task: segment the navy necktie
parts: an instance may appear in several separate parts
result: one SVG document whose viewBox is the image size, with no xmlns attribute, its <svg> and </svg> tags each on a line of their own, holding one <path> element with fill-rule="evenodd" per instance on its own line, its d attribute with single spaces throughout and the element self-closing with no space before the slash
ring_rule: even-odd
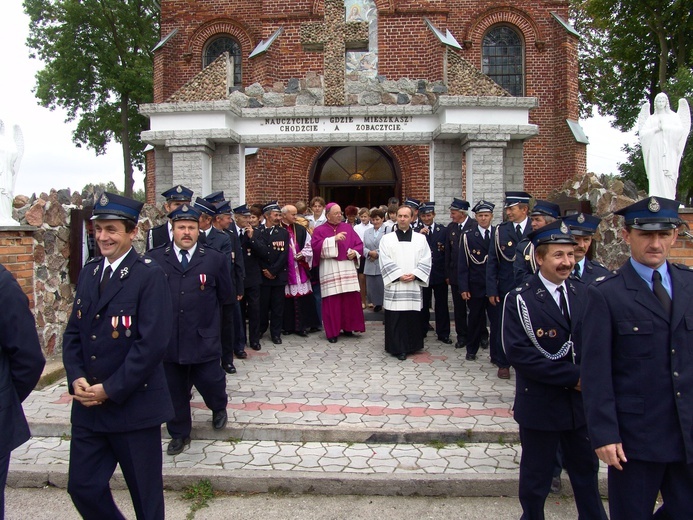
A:
<svg viewBox="0 0 693 520">
<path fill-rule="evenodd" d="M 672 303 L 668 293 L 663 285 L 661 273 L 655 269 L 652 276 L 653 287 L 653 291 L 655 295 L 659 300 L 664 308 L 667 314 L 671 314 L 671 307 Z"/>
<path fill-rule="evenodd" d="M 520 225 L 521 224 L 517 224 L 515 230 L 516 228 L 516 233 L 518 237 L 518 241 L 522 239 L 522 229 Z"/>
<path fill-rule="evenodd" d="M 571 321 L 564 287 L 560 285 L 557 289 L 560 294 L 560 308 L 569 325 Z"/>
<path fill-rule="evenodd" d="M 112 269 L 110 265 L 104 269 L 104 270 L 102 279 L 100 283 L 99 290 L 99 294 L 101 295 L 103 294 L 112 274 Z"/>
<path fill-rule="evenodd" d="M 188 251 L 186 250 L 181 250 L 181 264 L 183 268 L 183 270 L 186 270 L 188 266 L 189 262 L 188 255 Z"/>
<path fill-rule="evenodd" d="M 487 228 L 485 231 L 485 235 L 484 240 L 486 244 L 487 246 L 490 240 L 490 232 Z"/>
<path fill-rule="evenodd" d="M 581 276 L 580 264 L 578 263 L 576 263 L 574 269 L 574 275 L 578 278 L 582 277 Z"/>
</svg>

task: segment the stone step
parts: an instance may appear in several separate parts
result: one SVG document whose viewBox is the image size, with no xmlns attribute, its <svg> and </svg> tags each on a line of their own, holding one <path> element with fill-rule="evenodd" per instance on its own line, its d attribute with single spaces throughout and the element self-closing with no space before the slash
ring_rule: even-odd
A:
<svg viewBox="0 0 693 520">
<path fill-rule="evenodd" d="M 517 492 L 521 448 L 517 444 L 473 443 L 440 444 L 436 443 L 386 444 L 370 443 L 308 442 L 242 441 L 228 440 L 194 440 L 184 452 L 174 457 L 164 454 L 163 471 L 166 489 L 181 489 L 207 478 L 218 491 L 240 493 L 258 493 L 275 492 L 320 494 L 454 496 L 515 496 Z M 8 482 L 12 487 L 66 486 L 69 455 L 69 439 L 54 437 L 35 437 L 13 451 Z M 112 484 L 117 488 L 124 486 L 122 475 L 117 471 Z M 606 473 L 603 467 L 600 473 L 600 486 L 606 491 Z M 564 495 L 572 494 L 568 482 L 564 476 Z M 168 444 L 164 440 L 162 450 Z"/>
</svg>

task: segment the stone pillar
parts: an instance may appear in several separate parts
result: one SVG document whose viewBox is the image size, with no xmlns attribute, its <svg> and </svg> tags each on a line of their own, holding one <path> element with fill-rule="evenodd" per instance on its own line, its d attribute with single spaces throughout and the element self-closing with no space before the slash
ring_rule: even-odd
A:
<svg viewBox="0 0 693 520">
<path fill-rule="evenodd" d="M 244 145 L 229 144 L 218 144 L 213 157 L 212 174 L 212 187 L 210 191 L 223 190 L 225 193 L 225 198 L 230 201 L 233 207 L 242 204 L 245 200 L 245 149 Z"/>
<path fill-rule="evenodd" d="M 462 140 L 462 149 L 465 153 L 466 159 L 466 191 L 467 199 L 472 206 L 482 198 L 495 204 L 498 209 L 502 208 L 505 187 L 504 152 L 510 139 L 510 135 L 500 134 L 486 135 L 466 135 Z"/>
<path fill-rule="evenodd" d="M 454 197 L 460 198 L 463 194 L 461 143 L 457 140 L 435 140 L 431 147 L 430 160 L 431 166 L 430 181 L 432 200 L 436 202 L 436 221 L 443 223 L 449 222 L 449 216 L 448 209 Z"/>
<path fill-rule="evenodd" d="M 194 191 L 194 196 L 203 196 L 208 194 L 212 191 L 212 157 L 215 151 L 215 143 L 205 138 L 180 139 L 176 138 L 165 141 L 172 158 L 172 164 L 171 185 L 182 184 Z M 156 183 L 159 185 L 159 178 Z"/>
</svg>

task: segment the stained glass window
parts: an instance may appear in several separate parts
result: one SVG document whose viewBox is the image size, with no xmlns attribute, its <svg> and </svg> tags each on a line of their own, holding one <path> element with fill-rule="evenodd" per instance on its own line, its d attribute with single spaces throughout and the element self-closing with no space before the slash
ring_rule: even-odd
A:
<svg viewBox="0 0 693 520">
<path fill-rule="evenodd" d="M 484 37 L 482 45 L 482 71 L 497 83 L 508 91 L 514 96 L 524 96 L 524 77 L 523 46 L 521 37 L 515 30 L 508 26 L 495 26 L 488 31 Z"/>
</svg>

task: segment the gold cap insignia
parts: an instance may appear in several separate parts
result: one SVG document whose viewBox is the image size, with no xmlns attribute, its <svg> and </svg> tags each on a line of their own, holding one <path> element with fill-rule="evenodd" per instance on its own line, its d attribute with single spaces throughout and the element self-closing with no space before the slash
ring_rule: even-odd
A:
<svg viewBox="0 0 693 520">
<path fill-rule="evenodd" d="M 189 211 L 189 207 L 187 205 L 183 205 L 182 207 L 182 211 L 184 212 L 188 212 Z"/>
<path fill-rule="evenodd" d="M 562 233 L 567 234 L 569 230 L 568 229 L 567 224 L 566 226 L 565 222 L 562 222 L 560 226 L 560 230 Z"/>
<path fill-rule="evenodd" d="M 659 203 L 657 199 L 655 197 L 651 197 L 648 206 L 649 211 L 655 213 L 659 212 L 661 208 Z"/>
<path fill-rule="evenodd" d="M 178 193 L 182 193 L 183 189 L 182 191 L 182 186 L 180 185 L 179 184 L 176 188 L 176 192 Z"/>
<path fill-rule="evenodd" d="M 109 202 L 109 200 L 105 193 L 103 193 L 99 201 L 99 204 L 102 206 L 107 206 Z"/>
<path fill-rule="evenodd" d="M 577 218 L 577 222 L 581 224 L 585 222 L 585 217 L 583 213 L 582 214 L 581 212 Z"/>
</svg>

